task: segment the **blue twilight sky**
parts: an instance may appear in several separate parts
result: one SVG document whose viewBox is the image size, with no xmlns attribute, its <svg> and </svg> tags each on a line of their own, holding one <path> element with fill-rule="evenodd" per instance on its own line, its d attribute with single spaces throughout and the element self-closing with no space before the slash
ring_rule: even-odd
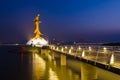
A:
<svg viewBox="0 0 120 80">
<path fill-rule="evenodd" d="M 33 31 L 35 27 L 34 28 L 34 23 L 33 21 L 36 15 L 39 13 L 41 14 L 40 18 L 42 22 L 41 26 L 40 24 L 41 32 L 45 35 L 42 35 L 51 41 L 54 37 L 56 40 L 65 41 L 67 40 L 72 41 L 77 41 L 96 42 L 120 42 L 120 0 L 0 0 L 0 43 L 3 42 L 16 42 L 20 43 L 21 42 L 25 43 L 28 40 L 34 36 Z"/>
</svg>

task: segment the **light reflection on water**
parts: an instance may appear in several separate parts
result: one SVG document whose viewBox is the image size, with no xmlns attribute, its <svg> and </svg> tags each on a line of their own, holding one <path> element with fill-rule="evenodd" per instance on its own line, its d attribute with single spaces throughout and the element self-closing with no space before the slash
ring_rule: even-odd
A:
<svg viewBox="0 0 120 80">
<path fill-rule="evenodd" d="M 51 67 L 49 70 L 49 80 L 59 80 L 57 75 L 52 69 Z"/>
<path fill-rule="evenodd" d="M 32 76 L 33 80 L 40 80 L 41 77 L 44 77 L 45 73 L 46 65 L 45 61 L 40 57 L 39 56 L 38 54 L 34 54 L 33 52 L 32 57 L 33 57 L 32 60 L 33 58 L 32 62 L 33 60 L 32 65 L 33 69 L 32 67 L 33 71 L 32 69 L 33 74 L 32 72 L 33 75 Z"/>
<path fill-rule="evenodd" d="M 1 50 L 1 46 L 0 48 L 1 52 L 0 61 L 0 72 L 1 70 L 0 76 L 0 80 L 120 80 L 120 76 L 110 72 L 104 70 L 90 65 L 85 63 L 83 63 L 79 61 L 75 61 L 75 60 L 68 57 L 67 56 L 66 66 L 61 66 L 60 57 L 60 55 L 58 55 L 54 52 L 47 51 L 47 50 L 40 53 L 35 49 L 31 50 L 31 53 L 27 53 L 21 52 L 22 53 L 17 53 L 11 52 L 13 53 L 4 52 L 2 52 L 6 50 Z M 48 54 L 49 52 L 49 56 Z"/>
<path fill-rule="evenodd" d="M 59 80 L 57 75 L 52 69 L 52 68 L 47 69 L 48 71 L 48 75 L 45 76 L 46 68 L 48 66 L 48 67 L 50 66 L 46 65 L 47 64 L 43 58 L 41 58 L 38 54 L 34 54 L 33 52 L 32 56 L 33 56 L 32 60 L 33 58 L 33 64 L 32 62 L 33 69 L 32 67 L 33 71 L 33 74 L 32 72 L 33 76 L 32 75 L 33 79 L 34 80 L 39 80 L 43 78 L 48 76 L 48 80 Z"/>
<path fill-rule="evenodd" d="M 57 61 L 58 63 L 57 62 L 56 64 L 56 60 L 50 60 L 52 58 L 50 56 L 50 55 L 46 57 L 45 55 L 44 58 L 39 54 L 35 53 L 33 53 L 32 56 L 32 80 L 80 80 L 80 76 L 78 75 L 81 75 L 74 72 L 70 69 L 66 69 L 68 68 L 64 66 L 61 66 L 58 64 L 59 62 L 59 60 Z M 46 58 L 50 58 L 50 59 L 48 59 Z"/>
</svg>

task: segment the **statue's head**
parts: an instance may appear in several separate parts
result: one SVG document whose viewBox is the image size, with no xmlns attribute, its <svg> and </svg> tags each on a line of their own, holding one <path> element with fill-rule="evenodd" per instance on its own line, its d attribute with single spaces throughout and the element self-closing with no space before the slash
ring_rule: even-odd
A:
<svg viewBox="0 0 120 80">
<path fill-rule="evenodd" d="M 36 15 L 39 16 L 40 16 L 40 14 Z"/>
</svg>

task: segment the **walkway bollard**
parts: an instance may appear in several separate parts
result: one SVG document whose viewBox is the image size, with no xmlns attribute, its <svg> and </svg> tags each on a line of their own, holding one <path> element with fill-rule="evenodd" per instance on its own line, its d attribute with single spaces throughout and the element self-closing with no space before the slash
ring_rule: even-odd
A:
<svg viewBox="0 0 120 80">
<path fill-rule="evenodd" d="M 110 61 L 110 65 L 113 64 L 114 64 L 114 53 L 112 53 Z"/>
<path fill-rule="evenodd" d="M 106 47 L 104 47 L 103 50 L 104 53 L 107 53 L 108 51 Z"/>
<path fill-rule="evenodd" d="M 113 52 L 109 55 L 108 56 L 107 62 L 108 68 L 109 70 L 110 68 L 110 67 L 113 63 L 114 65 L 114 53 Z"/>
<path fill-rule="evenodd" d="M 63 46 L 61 49 L 61 52 L 64 52 Z"/>
<path fill-rule="evenodd" d="M 86 57 L 85 56 L 85 51 L 83 50 L 82 54 L 82 58 Z"/>
<path fill-rule="evenodd" d="M 71 54 L 71 49 L 69 49 L 69 54 Z"/>
</svg>

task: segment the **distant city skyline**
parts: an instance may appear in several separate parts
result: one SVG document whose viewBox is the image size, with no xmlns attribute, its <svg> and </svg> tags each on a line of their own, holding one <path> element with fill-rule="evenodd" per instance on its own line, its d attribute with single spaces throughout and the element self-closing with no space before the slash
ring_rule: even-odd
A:
<svg viewBox="0 0 120 80">
<path fill-rule="evenodd" d="M 35 16 L 39 13 L 40 13 L 40 19 L 42 22 L 40 26 L 41 30 L 42 33 L 44 37 L 51 41 L 54 39 L 57 41 L 70 41 L 91 42 L 95 43 L 98 42 L 98 43 L 105 42 L 120 42 L 120 4 L 119 6 L 120 2 L 119 0 L 16 0 L 4 0 L 0 1 L 0 43 L 7 43 L 11 42 L 20 43 L 26 43 L 29 39 L 33 37 L 34 27 L 35 29 L 34 23 L 33 21 Z"/>
</svg>

